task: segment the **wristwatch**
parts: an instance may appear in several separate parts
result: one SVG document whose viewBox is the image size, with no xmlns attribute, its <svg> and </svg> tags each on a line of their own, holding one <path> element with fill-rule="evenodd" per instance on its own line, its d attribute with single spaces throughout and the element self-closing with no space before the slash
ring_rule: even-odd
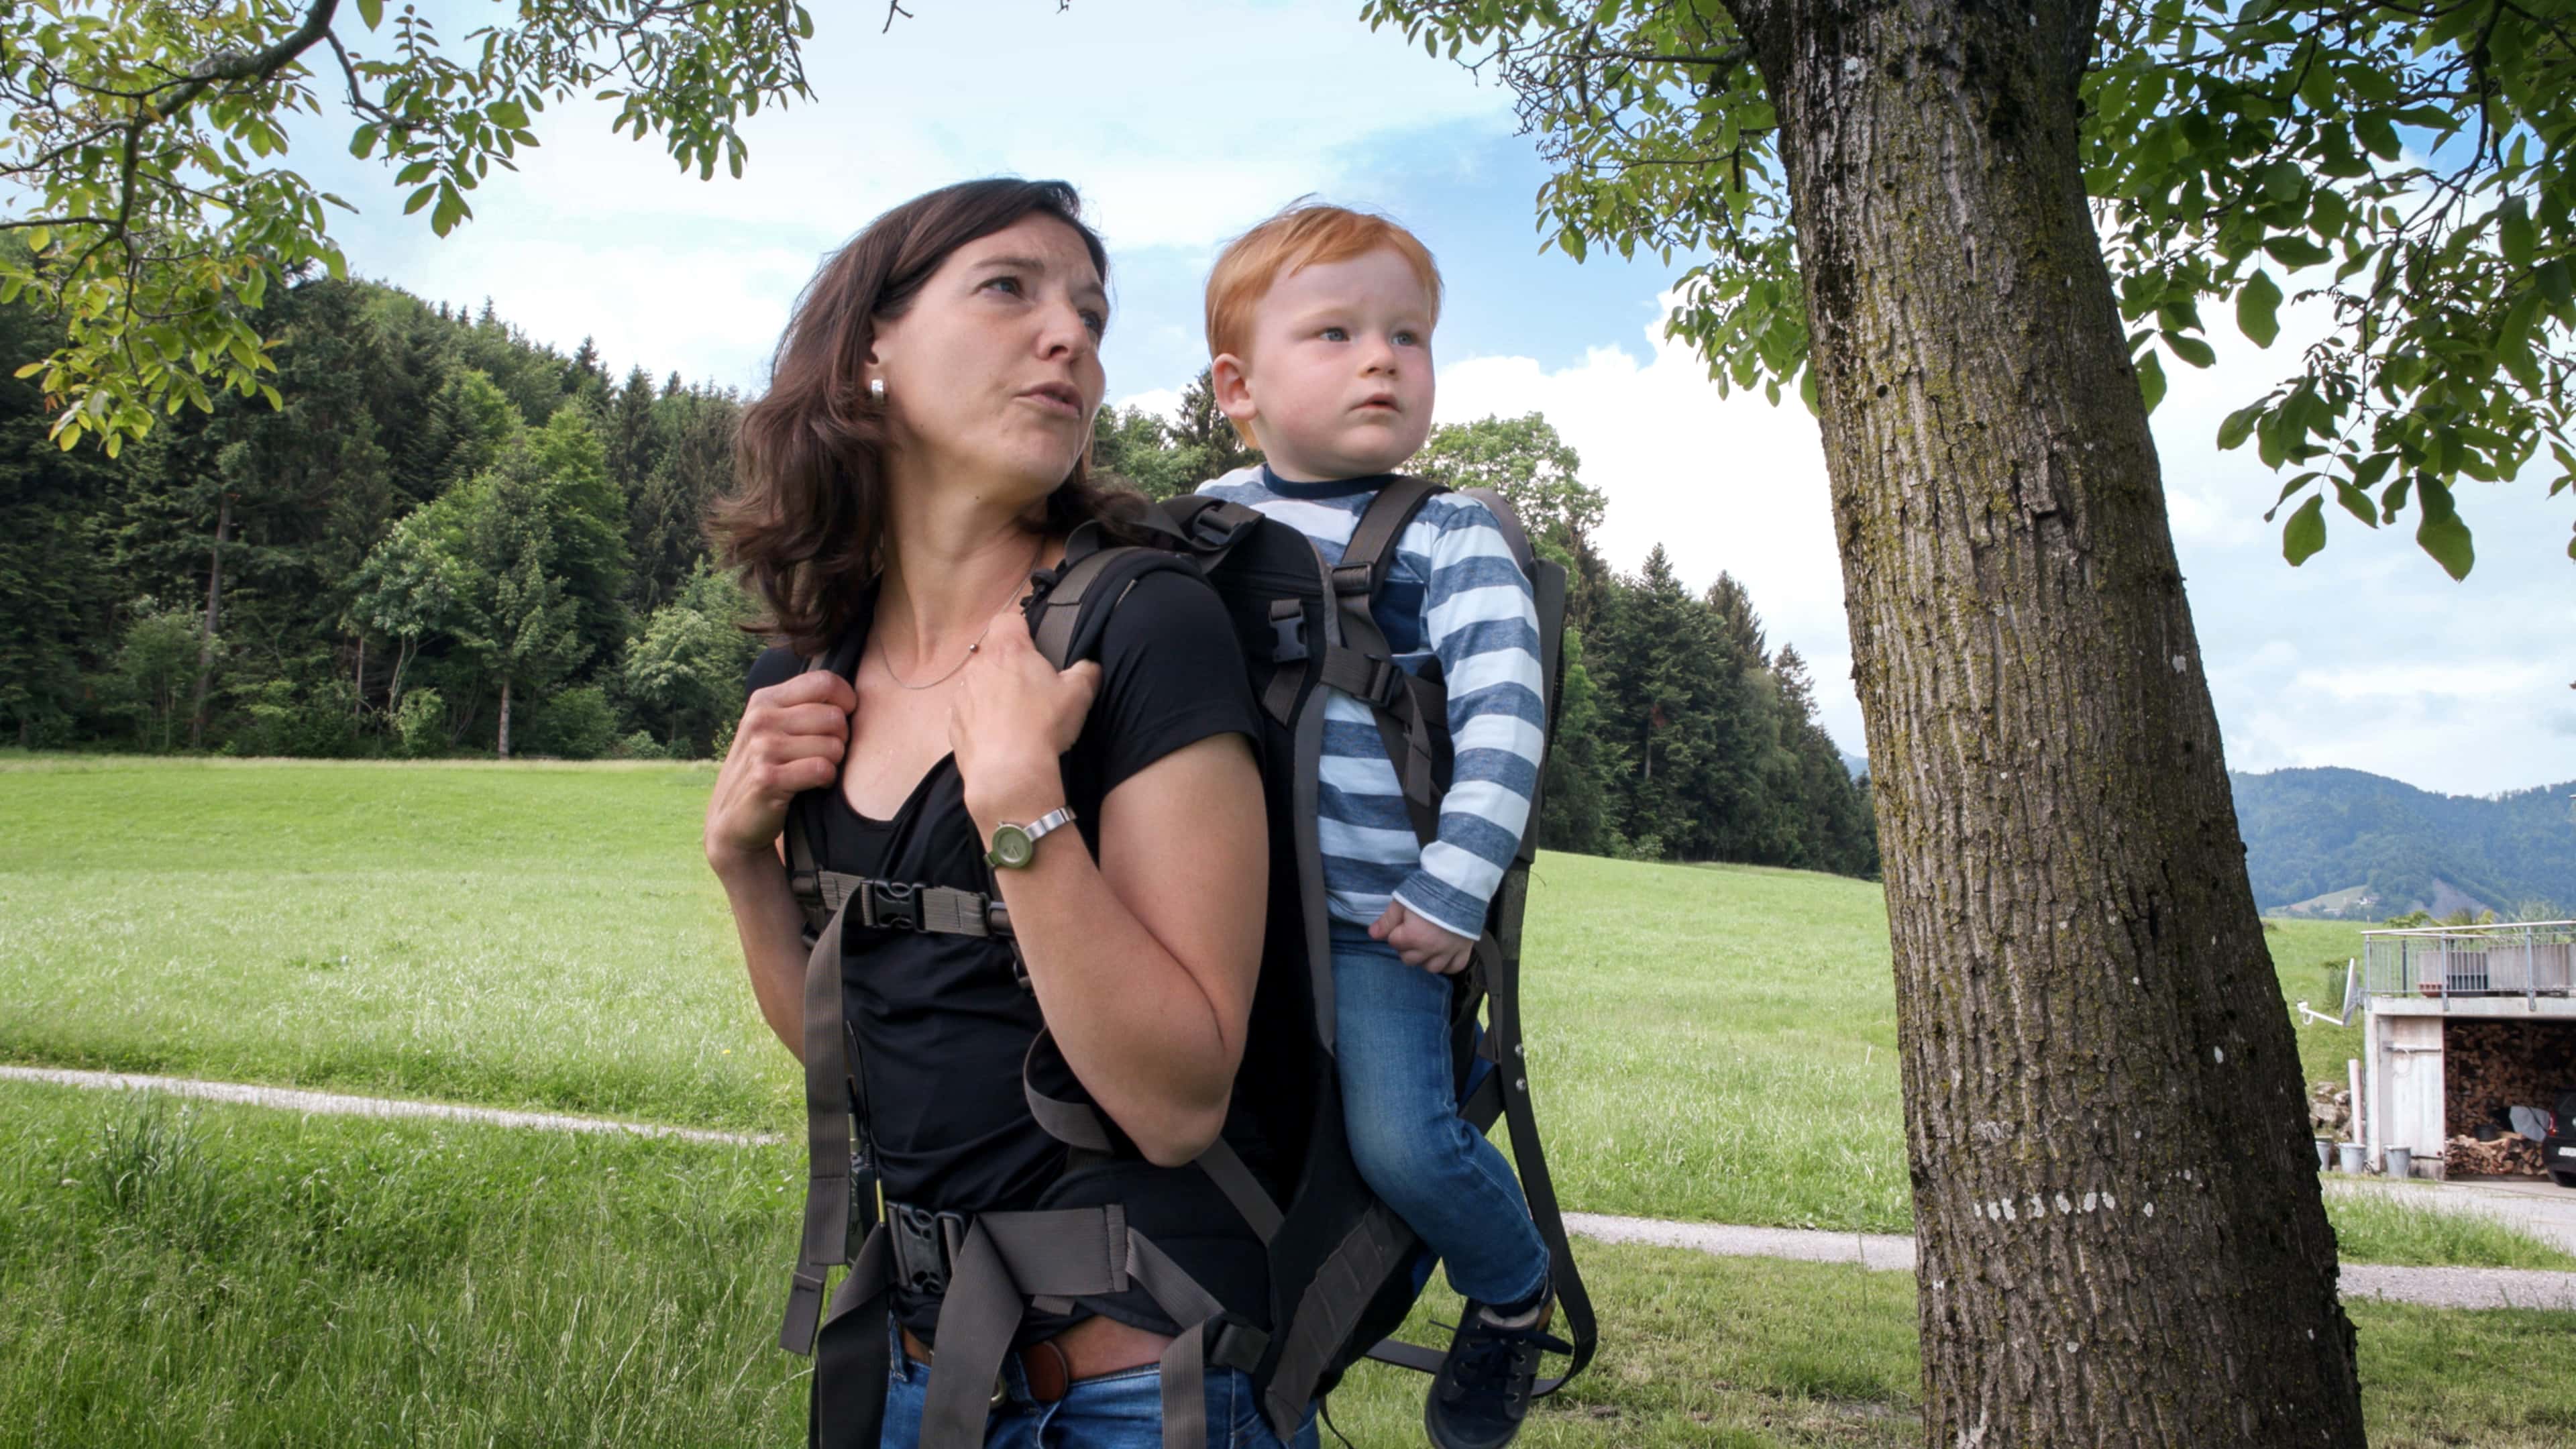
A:
<svg viewBox="0 0 2576 1449">
<path fill-rule="evenodd" d="M 1020 869 L 1032 864 L 1037 840 L 1072 822 L 1076 816 L 1069 806 L 1051 811 L 1026 825 L 1007 823 L 996 824 L 985 860 L 995 869 Z"/>
</svg>

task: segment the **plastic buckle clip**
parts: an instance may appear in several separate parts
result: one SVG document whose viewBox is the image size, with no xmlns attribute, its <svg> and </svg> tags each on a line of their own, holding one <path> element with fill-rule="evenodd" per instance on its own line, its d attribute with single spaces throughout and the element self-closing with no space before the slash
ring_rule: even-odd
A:
<svg viewBox="0 0 2576 1449">
<path fill-rule="evenodd" d="M 1283 599 L 1272 602 L 1268 620 L 1275 636 L 1270 662 L 1282 664 L 1304 661 L 1310 657 L 1306 634 L 1303 608 L 1295 599 Z"/>
<path fill-rule="evenodd" d="M 1404 670 L 1388 659 L 1374 658 L 1370 662 L 1369 700 L 1381 709 L 1391 709 L 1403 691 Z"/>
<path fill-rule="evenodd" d="M 1222 510 L 1218 507 L 1208 507 L 1200 510 L 1190 518 L 1189 533 L 1192 543 L 1200 549 L 1210 552 L 1220 551 L 1231 546 L 1247 521 L 1242 515 L 1229 518 L 1219 516 Z"/>
<path fill-rule="evenodd" d="M 866 885 L 867 925 L 881 929 L 920 930 L 920 914 L 916 887 L 913 883 L 870 880 Z"/>
<path fill-rule="evenodd" d="M 943 1296 L 948 1283 L 950 1256 L 942 1230 L 944 1219 L 957 1217 L 906 1204 L 888 1203 L 887 1220 L 897 1279 L 904 1287 L 927 1298 Z"/>
</svg>

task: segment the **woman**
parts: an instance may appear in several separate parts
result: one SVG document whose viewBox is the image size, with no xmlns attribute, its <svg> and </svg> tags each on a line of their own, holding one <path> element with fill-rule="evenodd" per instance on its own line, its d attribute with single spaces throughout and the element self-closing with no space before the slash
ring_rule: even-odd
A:
<svg viewBox="0 0 2576 1449">
<path fill-rule="evenodd" d="M 727 893 L 760 1009 L 789 1050 L 804 1054 L 804 920 L 781 866 L 783 820 L 795 794 L 818 790 L 823 870 L 926 887 L 999 891 L 1017 945 L 992 937 L 867 928 L 845 913 L 842 985 L 863 1119 L 890 1216 L 932 1223 L 930 1273 L 893 1284 L 883 1444 L 961 1434 L 959 1386 L 933 1387 L 948 1274 L 965 1271 L 954 1251 L 983 1215 L 1118 1211 L 1227 1309 L 1265 1316 L 1260 1245 L 1193 1160 L 1220 1136 L 1259 1171 L 1259 1137 L 1229 1105 L 1257 980 L 1267 871 L 1261 784 L 1249 743 L 1258 723 L 1237 646 L 1218 600 L 1193 577 L 1157 574 L 1118 603 L 1097 658 L 1057 673 L 1033 650 L 1019 607 L 1032 572 L 1058 563 L 1067 532 L 1109 506 L 1082 473 L 1093 414 L 1102 401 L 1106 255 L 1064 184 L 990 179 L 931 192 L 880 217 L 823 267 L 782 338 L 769 394 L 746 411 L 737 448 L 739 485 L 716 519 L 729 561 L 746 569 L 788 645 L 764 655 L 706 815 L 705 850 Z M 999 1380 L 965 1386 L 989 1444 L 1159 1445 L 1166 1392 L 1157 1366 L 1185 1324 L 1135 1287 L 1026 1302 Z M 1110 1126 L 1111 1151 L 1074 1155 L 1036 1123 L 1021 1084 L 1023 1057 L 1048 1094 L 1087 1099 Z M 1272 1446 L 1245 1374 L 1210 1363 L 1204 1376 L 1209 1443 Z M 854 1387 L 832 1383 L 829 1345 L 817 1371 L 818 1420 Z M 986 870 L 998 833 L 1028 859 Z M 799 670 L 810 656 L 853 657 L 847 672 Z"/>
</svg>

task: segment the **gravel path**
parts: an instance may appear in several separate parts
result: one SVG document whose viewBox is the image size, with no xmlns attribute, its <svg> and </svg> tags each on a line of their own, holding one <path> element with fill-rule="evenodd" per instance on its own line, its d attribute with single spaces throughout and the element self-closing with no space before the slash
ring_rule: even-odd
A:
<svg viewBox="0 0 2576 1449">
<path fill-rule="evenodd" d="M 624 1133 L 727 1145 L 762 1145 L 782 1140 L 770 1135 L 733 1133 L 580 1117 L 157 1076 L 0 1065 L 0 1079 L 93 1089 L 156 1090 L 199 1099 L 263 1106 L 313 1114 L 438 1119 L 539 1130 Z M 1914 1242 L 1907 1236 L 1721 1225 L 1570 1212 L 1565 1215 L 1568 1231 L 1601 1241 L 1686 1248 L 1714 1255 L 1851 1263 L 1881 1271 L 1911 1271 L 1915 1265 Z M 2352 1264 L 2342 1267 L 2343 1293 L 2444 1308 L 2542 1308 L 2576 1310 L 2576 1273 L 2482 1268 L 2406 1267 Z"/>
<path fill-rule="evenodd" d="M 515 1111 L 424 1101 L 391 1099 L 265 1086 L 157 1076 L 0 1065 L 0 1081 L 21 1081 L 94 1089 L 155 1090 L 192 1098 L 269 1107 L 311 1114 L 444 1119 L 499 1126 L 573 1132 L 609 1132 L 728 1145 L 762 1145 L 782 1139 L 762 1134 L 742 1134 L 558 1114 Z"/>
</svg>

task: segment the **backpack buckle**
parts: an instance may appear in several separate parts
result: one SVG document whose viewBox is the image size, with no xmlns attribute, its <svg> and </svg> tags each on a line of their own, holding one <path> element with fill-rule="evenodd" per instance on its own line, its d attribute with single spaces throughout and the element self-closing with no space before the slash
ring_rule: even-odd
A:
<svg viewBox="0 0 2576 1449">
<path fill-rule="evenodd" d="M 1274 643 L 1270 657 L 1272 663 L 1281 664 L 1303 661 L 1310 657 L 1306 638 L 1303 608 L 1296 599 L 1273 600 L 1270 606 L 1268 621 L 1274 632 Z"/>
<path fill-rule="evenodd" d="M 1371 668 L 1368 696 L 1369 701 L 1380 709 L 1392 709 L 1403 692 L 1404 670 L 1389 659 L 1373 658 L 1369 660 Z"/>
<path fill-rule="evenodd" d="M 1231 546 L 1247 524 L 1261 515 L 1247 510 L 1241 514 L 1234 514 L 1222 505 L 1201 508 L 1188 521 L 1188 534 L 1195 548 L 1210 552 L 1221 551 Z"/>
<path fill-rule="evenodd" d="M 1329 572 L 1335 593 L 1340 597 L 1365 596 L 1373 592 L 1374 562 L 1363 561 L 1338 565 Z"/>
<path fill-rule="evenodd" d="M 862 902 L 865 909 L 865 924 L 877 929 L 919 930 L 921 920 L 916 886 L 912 883 L 871 880 L 866 883 Z"/>
<path fill-rule="evenodd" d="M 965 1236 L 965 1216 L 954 1212 L 938 1212 L 908 1204 L 888 1202 L 887 1222 L 897 1284 L 924 1297 L 943 1297 L 948 1284 L 954 1252 Z"/>
</svg>

